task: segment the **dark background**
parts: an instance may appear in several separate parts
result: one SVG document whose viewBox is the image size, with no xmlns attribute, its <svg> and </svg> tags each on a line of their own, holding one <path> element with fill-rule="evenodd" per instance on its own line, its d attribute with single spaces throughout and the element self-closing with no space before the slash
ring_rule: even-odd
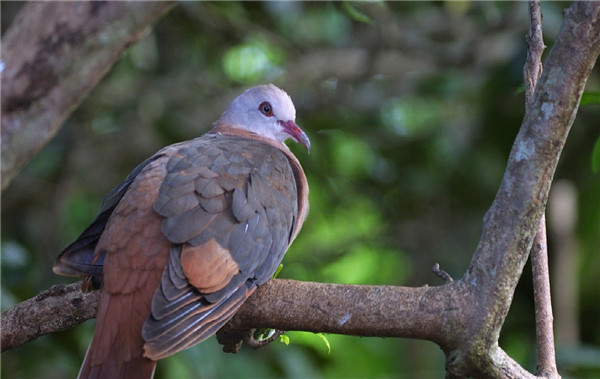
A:
<svg viewBox="0 0 600 379">
<path fill-rule="evenodd" d="M 298 124 L 308 133 L 313 145 L 310 155 L 296 143 L 290 146 L 300 160 L 309 180 L 311 210 L 301 234 L 288 253 L 280 277 L 324 282 L 416 286 L 442 284 L 430 269 L 436 261 L 455 278 L 462 276 L 478 243 L 483 217 L 493 199 L 524 112 L 522 69 L 526 56 L 527 4 L 506 2 L 365 3 L 343 2 L 204 3 L 183 2 L 161 20 L 147 37 L 131 49 L 67 121 L 57 136 L 21 173 L 2 196 L 2 310 L 53 285 L 71 281 L 50 272 L 55 257 L 94 218 L 104 195 L 141 161 L 165 145 L 204 134 L 233 98 L 250 86 L 271 81 L 287 91 L 296 103 Z M 592 171 L 592 152 L 600 134 L 600 105 L 581 106 L 557 170 L 548 217 L 559 369 L 563 375 L 592 378 L 600 374 L 600 175 Z M 445 356 L 433 342 L 327 335 L 331 353 L 319 336 L 309 333 L 289 332 L 290 346 L 277 342 L 257 351 L 245 347 L 237 356 L 223 354 L 214 339 L 158 363 L 157 378 L 204 377 L 443 377 Z M 54 334 L 2 354 L 2 377 L 75 377 L 93 331 L 93 320 L 68 332 Z M 530 268 L 527 264 L 501 335 L 500 346 L 531 371 L 535 371 L 535 330 Z M 551 47 L 568 3 L 542 3 L 545 44 Z M 23 3 L 2 1 L 2 33 Z M 600 91 L 600 76 L 596 68 L 585 91 Z"/>
</svg>

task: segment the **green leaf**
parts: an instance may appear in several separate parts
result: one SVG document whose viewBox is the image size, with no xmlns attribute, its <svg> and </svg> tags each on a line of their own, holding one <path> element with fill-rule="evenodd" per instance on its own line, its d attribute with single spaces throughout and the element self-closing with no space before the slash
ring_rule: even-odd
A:
<svg viewBox="0 0 600 379">
<path fill-rule="evenodd" d="M 272 278 L 275 279 L 281 271 L 283 267 L 283 264 L 279 264 L 279 265 L 274 274 Z"/>
<path fill-rule="evenodd" d="M 280 342 L 288 346 L 290 342 L 290 340 L 289 336 L 283 334 L 279 336 L 280 338 Z"/>
<path fill-rule="evenodd" d="M 328 354 L 332 353 L 331 352 L 331 347 L 329 342 L 325 335 L 322 333 L 316 333 L 316 334 L 324 343 L 327 346 L 328 350 Z"/>
<path fill-rule="evenodd" d="M 600 137 L 599 137 L 596 142 L 592 153 L 592 170 L 595 174 L 596 173 L 600 171 Z"/>
<path fill-rule="evenodd" d="M 349 2 L 347 1 L 343 3 L 343 5 L 344 9 L 350 17 L 356 21 L 364 23 L 371 24 L 372 22 L 369 16 L 359 10 L 353 5 Z"/>
<path fill-rule="evenodd" d="M 581 98 L 580 105 L 581 106 L 592 105 L 596 104 L 596 105 L 600 104 L 600 91 L 588 91 L 583 93 Z"/>
<path fill-rule="evenodd" d="M 276 329 L 266 328 L 262 329 L 255 330 L 254 337 L 257 341 L 262 341 L 266 340 L 270 338 L 276 333 Z"/>
</svg>

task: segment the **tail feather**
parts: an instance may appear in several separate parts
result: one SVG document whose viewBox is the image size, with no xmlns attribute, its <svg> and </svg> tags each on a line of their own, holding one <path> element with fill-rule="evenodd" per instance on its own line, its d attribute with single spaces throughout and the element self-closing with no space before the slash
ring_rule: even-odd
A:
<svg viewBox="0 0 600 379">
<path fill-rule="evenodd" d="M 85 379 L 102 379 L 106 378 L 115 379 L 152 379 L 157 362 L 143 357 L 143 346 L 144 342 L 141 333 L 142 325 L 145 319 L 144 312 L 137 312 L 132 306 L 133 294 L 125 295 L 112 295 L 103 291 L 100 301 L 95 331 L 84 360 L 78 378 Z"/>
<path fill-rule="evenodd" d="M 79 379 L 115 379 L 119 378 L 136 379 L 147 379 L 153 377 L 156 366 L 156 362 L 143 357 L 139 357 L 126 361 L 119 355 L 120 350 L 116 349 L 112 350 L 110 354 L 105 361 L 98 365 L 92 365 L 91 360 L 91 351 L 93 347 L 93 340 L 87 352 L 78 376 Z"/>
</svg>

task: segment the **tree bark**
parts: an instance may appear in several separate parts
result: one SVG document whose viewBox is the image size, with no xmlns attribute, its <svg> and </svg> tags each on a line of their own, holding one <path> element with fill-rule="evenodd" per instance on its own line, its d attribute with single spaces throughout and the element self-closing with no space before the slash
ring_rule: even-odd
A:
<svg viewBox="0 0 600 379">
<path fill-rule="evenodd" d="M 549 378 L 560 378 L 556 365 L 552 309 L 548 263 L 548 253 L 546 233 L 546 219 L 543 213 L 538 228 L 530 254 L 531 258 L 533 278 L 535 313 L 536 327 L 537 375 Z M 526 37 L 528 48 L 527 59 L 524 68 L 525 94 L 525 101 L 526 109 L 530 111 L 534 91 L 542 71 L 542 56 L 545 46 L 543 42 L 541 9 L 539 0 L 529 0 L 530 27 Z"/>
<path fill-rule="evenodd" d="M 400 337 L 426 339 L 438 343 L 447 355 L 446 369 L 450 377 L 533 377 L 498 346 L 499 334 L 509 309 L 516 286 L 533 244 L 533 240 L 545 208 L 548 192 L 559 157 L 574 119 L 585 83 L 600 52 L 600 2 L 575 2 L 566 12 L 562 27 L 537 85 L 511 152 L 498 193 L 485 217 L 481 239 L 468 269 L 462 278 L 442 286 L 413 288 L 385 286 L 364 286 L 273 280 L 261 287 L 240 309 L 222 333 L 227 333 L 259 327 L 268 327 L 286 330 L 302 330 L 368 336 Z M 52 330 L 47 322 L 40 322 L 36 315 L 26 319 L 32 310 L 20 312 L 19 307 L 45 307 L 45 301 L 74 301 L 53 295 L 37 301 L 23 303 L 2 314 L 2 349 L 18 346 L 19 342 L 10 346 L 7 341 L 25 341 Z M 7 337 L 9 330 L 18 331 L 34 324 L 42 333 L 30 333 L 27 338 Z M 67 305 L 54 308 L 55 315 L 52 320 L 69 318 L 63 310 Z M 60 328 L 68 328 L 91 316 L 78 314 L 76 321 L 60 324 Z M 84 296 L 72 291 L 76 299 Z M 95 304 L 92 297 L 88 309 Z"/>
<path fill-rule="evenodd" d="M 500 188 L 491 207 L 484 218 L 482 237 L 467 272 L 461 281 L 470 286 L 473 298 L 477 306 L 464 333 L 464 340 L 459 349 L 450 355 L 448 370 L 459 376 L 500 376 L 503 372 L 490 358 L 490 353 L 496 349 L 501 328 L 511 303 L 513 294 L 532 246 L 534 237 L 546 204 L 548 193 L 555 169 L 577 111 L 578 105 L 587 79 L 600 52 L 600 2 L 575 2 L 566 10 L 563 24 L 547 60 L 511 152 Z"/>
<path fill-rule="evenodd" d="M 1 175 L 2 189 L 6 188 L 21 169 L 56 133 L 65 120 L 119 59 L 127 48 L 148 33 L 151 24 L 174 5 L 170 2 L 31 2 L 25 5 L 5 35 L 2 42 L 3 71 L 1 77 L 2 114 L 1 125 Z"/>
<path fill-rule="evenodd" d="M 536 327 L 536 332 L 537 358 L 538 362 L 536 374 L 547 378 L 560 378 L 556 364 L 555 353 L 555 347 L 553 327 L 553 318 L 550 285 L 548 262 L 548 252 L 547 245 L 545 216 L 543 214 L 539 228 L 535 238 L 531 254 L 534 290 L 534 296 Z"/>
<path fill-rule="evenodd" d="M 2 313 L 1 338 L 0 346 L 2 352 L 22 345 L 41 336 L 51 333 L 68 330 L 81 323 L 96 316 L 97 308 L 100 295 L 99 291 L 86 293 L 81 291 L 81 282 L 65 285 L 56 285 L 32 298 L 18 304 Z"/>
</svg>

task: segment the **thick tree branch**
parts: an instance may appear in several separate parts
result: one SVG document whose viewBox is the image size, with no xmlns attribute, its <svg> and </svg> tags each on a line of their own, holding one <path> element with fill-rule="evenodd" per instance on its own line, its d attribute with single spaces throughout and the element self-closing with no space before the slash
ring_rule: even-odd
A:
<svg viewBox="0 0 600 379">
<path fill-rule="evenodd" d="M 446 334 L 439 331 L 452 325 L 443 325 L 445 312 L 458 313 L 460 309 L 467 306 L 458 295 L 461 291 L 449 286 L 412 288 L 405 287 L 344 285 L 275 279 L 263 285 L 246 301 L 226 328 L 230 330 L 245 330 L 253 328 L 272 328 L 284 330 L 301 330 L 362 336 L 403 337 L 426 339 L 445 345 L 451 342 L 444 340 Z M 56 286 L 2 313 L 2 350 L 11 349 L 45 334 L 71 328 L 88 319 L 95 317 L 96 303 L 99 298 L 99 291 L 85 293 L 80 290 L 81 282 Z"/>
<path fill-rule="evenodd" d="M 146 34 L 152 23 L 173 6 L 172 2 L 31 2 L 25 5 L 2 40 L 2 53 L 4 68 L 1 77 L 2 96 L 1 143 L 1 172 L 2 190 L 6 187 L 26 163 L 53 137 L 64 121 L 109 70 L 127 48 Z"/>
<path fill-rule="evenodd" d="M 262 286 L 242 307 L 226 327 L 230 332 L 260 327 L 268 327 L 285 330 L 301 330 L 369 336 L 379 336 L 427 339 L 440 345 L 447 355 L 448 376 L 503 377 L 533 377 L 498 347 L 498 337 L 544 210 L 550 184 L 588 76 L 600 52 L 600 2 L 575 2 L 565 14 L 565 20 L 555 44 L 549 56 L 509 158 L 506 171 L 495 199 L 485 218 L 482 236 L 472 261 L 463 278 L 442 286 L 414 288 L 382 286 L 359 286 L 274 280 Z M 14 322 L 33 326 L 46 333 L 52 329 L 50 324 L 37 318 L 26 318 L 29 312 L 9 310 L 20 317 L 3 316 L 2 343 L 5 349 L 5 332 Z M 66 319 L 59 306 L 53 319 Z M 32 307 L 44 307 L 43 302 L 33 302 Z"/>
<path fill-rule="evenodd" d="M 449 370 L 460 376 L 478 375 L 492 375 L 498 373 L 485 357 L 496 346 L 501 328 L 509 309 L 516 286 L 526 261 L 546 203 L 551 182 L 561 152 L 574 119 L 585 84 L 600 52 L 600 2 L 575 2 L 565 13 L 565 18 L 534 93 L 531 105 L 527 111 L 511 152 L 500 188 L 492 205 L 485 216 L 482 236 L 467 273 L 461 280 L 470 285 L 479 310 L 465 331 L 471 338 L 465 337 L 469 347 L 462 346 L 455 354 L 467 358 L 450 363 Z"/>
</svg>

